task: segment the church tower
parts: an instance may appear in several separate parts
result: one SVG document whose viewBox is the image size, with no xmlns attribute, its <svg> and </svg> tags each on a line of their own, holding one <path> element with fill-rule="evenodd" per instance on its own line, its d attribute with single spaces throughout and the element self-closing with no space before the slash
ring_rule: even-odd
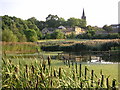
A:
<svg viewBox="0 0 120 90">
<path fill-rule="evenodd" d="M 85 11 L 84 13 L 84 9 L 83 7 L 83 11 L 81 19 L 86 20 Z"/>
</svg>

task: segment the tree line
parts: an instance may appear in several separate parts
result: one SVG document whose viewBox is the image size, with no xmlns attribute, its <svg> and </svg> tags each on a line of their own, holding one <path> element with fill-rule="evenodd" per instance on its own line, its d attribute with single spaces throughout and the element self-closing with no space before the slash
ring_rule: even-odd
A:
<svg viewBox="0 0 120 90">
<path fill-rule="evenodd" d="M 71 38 L 92 38 L 90 37 L 94 36 L 96 30 L 105 30 L 105 28 L 108 32 L 111 28 L 112 27 L 104 26 L 103 29 L 99 28 L 91 27 L 93 26 L 86 26 L 86 21 L 84 20 L 72 17 L 66 20 L 64 18 L 60 17 L 56 16 L 58 15 L 53 15 L 49 14 L 46 18 L 46 20 L 44 21 L 40 21 L 38 20 L 34 17 L 32 17 L 26 20 L 24 20 L 20 18 L 18 18 L 14 16 L 13 17 L 11 16 L 5 15 L 0 17 L 2 17 L 2 41 L 11 42 L 32 42 L 43 39 L 54 39 Z M 79 35 L 77 36 L 73 33 L 72 33 L 69 35 L 65 36 L 64 33 L 59 30 L 55 30 L 53 34 L 48 33 L 44 35 L 43 33 L 42 35 L 42 29 L 47 28 L 57 28 L 61 25 L 67 27 L 65 26 L 73 27 L 78 26 L 86 30 L 87 30 L 86 34 L 82 35 L 84 36 Z M 89 37 L 86 37 L 87 36 Z"/>
<path fill-rule="evenodd" d="M 26 20 L 24 20 L 20 18 L 18 18 L 14 16 L 12 17 L 7 15 L 1 16 L 2 18 L 2 40 L 5 41 L 9 42 L 10 41 L 16 41 L 21 42 L 28 41 L 32 42 L 35 41 L 42 39 L 51 38 L 47 36 L 49 35 L 44 36 L 42 35 L 41 30 L 46 27 L 49 28 L 56 28 L 60 26 L 60 25 L 73 27 L 76 26 L 84 27 L 85 29 L 86 23 L 84 20 L 73 18 L 69 18 L 67 21 L 63 18 L 56 16 L 58 15 L 53 15 L 49 14 L 46 18 L 46 21 L 40 21 L 38 20 L 34 17 L 32 17 Z M 65 38 L 63 37 L 58 37 L 64 34 L 61 34 L 61 32 L 57 30 L 54 34 L 53 33 L 54 38 Z M 56 33 L 58 33 L 57 35 L 59 36 L 55 36 Z M 75 21 L 77 22 L 74 22 Z"/>
</svg>

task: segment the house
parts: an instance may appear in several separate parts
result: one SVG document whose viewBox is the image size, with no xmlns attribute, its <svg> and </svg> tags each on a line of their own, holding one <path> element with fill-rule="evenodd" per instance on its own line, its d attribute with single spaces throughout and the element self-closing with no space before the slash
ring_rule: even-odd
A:
<svg viewBox="0 0 120 90">
<path fill-rule="evenodd" d="M 60 27 L 53 29 L 55 28 L 44 28 L 42 31 L 43 34 L 51 33 L 50 34 L 52 33 L 57 29 L 61 30 L 65 35 L 69 35 L 73 33 L 77 34 L 76 35 L 85 33 L 86 31 L 83 29 L 77 26 L 73 27 L 69 27 L 59 26 Z"/>
<path fill-rule="evenodd" d="M 58 29 L 66 30 L 67 29 L 63 26 L 59 26 Z"/>
<path fill-rule="evenodd" d="M 111 26 L 113 30 L 112 32 L 116 33 L 114 32 L 119 33 L 120 33 L 120 24 L 112 24 Z"/>
<path fill-rule="evenodd" d="M 76 35 L 85 33 L 86 31 L 83 29 L 77 26 L 73 27 L 67 27 L 66 30 L 62 30 L 62 32 L 66 35 L 70 35 L 71 33 L 75 33 Z"/>
<path fill-rule="evenodd" d="M 54 29 L 52 28 L 44 28 L 43 30 L 42 28 L 42 33 L 45 34 L 50 33 L 50 34 L 54 32 Z"/>
<path fill-rule="evenodd" d="M 120 24 L 113 24 L 111 25 L 112 29 L 112 30 L 108 32 L 104 30 L 105 31 L 96 31 L 96 34 L 104 34 L 105 35 L 115 33 L 119 33 L 120 31 Z"/>
</svg>

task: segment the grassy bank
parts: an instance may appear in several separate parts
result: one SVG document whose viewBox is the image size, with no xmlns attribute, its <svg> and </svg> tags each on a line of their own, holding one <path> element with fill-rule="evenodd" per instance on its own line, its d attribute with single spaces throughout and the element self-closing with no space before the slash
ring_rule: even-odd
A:
<svg viewBox="0 0 120 90">
<path fill-rule="evenodd" d="M 48 41 L 44 41 L 38 42 L 39 46 L 40 44 L 42 48 L 42 50 L 47 51 L 60 51 L 58 50 L 63 51 L 86 51 L 84 50 L 90 51 L 88 50 L 95 51 L 101 51 L 116 50 L 120 50 L 120 40 L 118 39 L 99 39 L 89 40 L 79 39 L 71 40 L 67 39 L 69 40 L 62 40 L 58 41 L 60 40 L 56 41 L 58 40 L 54 41 L 55 40 L 51 41 L 53 40 Z"/>
</svg>

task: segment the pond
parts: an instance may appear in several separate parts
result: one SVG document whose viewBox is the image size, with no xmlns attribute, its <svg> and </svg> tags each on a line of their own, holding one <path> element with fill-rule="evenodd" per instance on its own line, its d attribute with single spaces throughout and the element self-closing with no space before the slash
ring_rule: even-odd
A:
<svg viewBox="0 0 120 90">
<path fill-rule="evenodd" d="M 67 60 L 71 60 L 79 63 L 86 64 L 111 64 L 115 63 L 113 64 L 118 63 L 120 62 L 120 59 L 119 54 L 120 56 L 120 51 L 86 51 L 84 52 L 69 52 L 59 53 L 60 59 L 63 60 L 63 59 Z"/>
<path fill-rule="evenodd" d="M 120 51 L 86 51 L 82 52 L 84 51 L 80 52 L 64 52 L 60 51 L 58 52 L 44 52 L 29 54 L 8 54 L 7 56 L 11 58 L 17 57 L 18 58 L 41 58 L 41 57 L 45 59 L 47 59 L 48 55 L 49 57 L 50 55 L 52 60 L 58 60 L 56 59 L 63 60 L 70 60 L 71 62 L 75 62 L 85 64 L 112 64 L 119 63 L 120 61 L 120 56 L 119 58 L 120 52 Z"/>
</svg>

